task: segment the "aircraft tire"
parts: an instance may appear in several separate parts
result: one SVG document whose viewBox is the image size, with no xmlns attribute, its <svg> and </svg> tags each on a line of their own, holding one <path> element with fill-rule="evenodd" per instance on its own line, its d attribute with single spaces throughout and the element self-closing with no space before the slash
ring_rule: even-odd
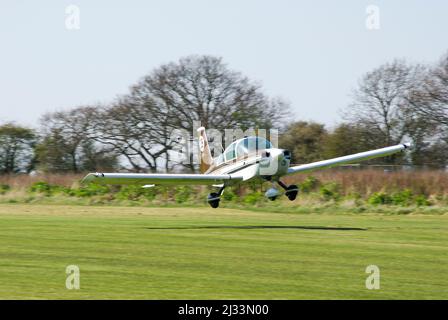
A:
<svg viewBox="0 0 448 320">
<path fill-rule="evenodd" d="M 214 208 L 218 208 L 219 206 L 220 199 L 220 195 L 217 193 L 210 193 L 207 200 L 211 207 Z"/>
<path fill-rule="evenodd" d="M 286 195 L 290 201 L 294 201 L 296 199 L 298 192 L 298 187 L 295 185 L 291 185 L 287 187 Z"/>
</svg>

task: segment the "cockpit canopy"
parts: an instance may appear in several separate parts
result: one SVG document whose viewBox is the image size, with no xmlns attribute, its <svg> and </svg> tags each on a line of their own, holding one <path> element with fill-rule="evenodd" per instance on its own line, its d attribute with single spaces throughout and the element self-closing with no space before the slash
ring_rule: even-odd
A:
<svg viewBox="0 0 448 320">
<path fill-rule="evenodd" d="M 228 147 L 226 149 L 223 154 L 222 154 L 216 159 L 217 165 L 218 165 L 226 161 L 229 161 L 238 158 L 242 158 L 246 157 L 250 154 L 254 154 L 259 151 L 267 149 L 272 148 L 272 144 L 266 139 L 262 137 L 252 136 L 254 137 L 247 137 L 238 140 L 234 142 Z"/>
</svg>

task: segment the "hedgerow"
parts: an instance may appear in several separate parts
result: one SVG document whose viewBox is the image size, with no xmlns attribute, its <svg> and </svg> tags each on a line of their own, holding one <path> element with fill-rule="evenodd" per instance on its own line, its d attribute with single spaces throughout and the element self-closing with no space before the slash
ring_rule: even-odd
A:
<svg viewBox="0 0 448 320">
<path fill-rule="evenodd" d="M 233 205 L 247 207 L 253 206 L 258 207 L 275 208 L 282 206 L 298 210 L 298 206 L 321 208 L 352 207 L 355 213 L 367 211 L 369 207 L 375 207 L 377 212 L 382 206 L 409 207 L 448 206 L 448 196 L 444 194 L 429 195 L 416 189 L 385 186 L 382 190 L 369 193 L 363 193 L 358 189 L 350 189 L 344 188 L 344 181 L 323 181 L 313 176 L 308 176 L 297 184 L 300 191 L 296 201 L 290 203 L 285 197 L 281 196 L 274 202 L 268 201 L 263 192 L 272 185 L 268 184 L 252 183 L 247 186 L 226 187 L 222 196 L 221 204 Z M 42 201 L 64 203 L 109 204 L 161 205 L 165 204 L 190 205 L 207 205 L 206 198 L 208 193 L 216 192 L 215 188 L 196 186 L 157 186 L 150 188 L 144 188 L 136 185 L 114 186 L 95 184 L 80 185 L 76 183 L 70 186 L 57 184 L 46 181 L 38 181 L 31 184 L 21 192 L 14 191 L 21 190 L 4 183 L 0 185 L 0 202 L 18 203 L 22 202 L 31 203 Z M 401 212 L 407 212 L 404 208 Z"/>
</svg>

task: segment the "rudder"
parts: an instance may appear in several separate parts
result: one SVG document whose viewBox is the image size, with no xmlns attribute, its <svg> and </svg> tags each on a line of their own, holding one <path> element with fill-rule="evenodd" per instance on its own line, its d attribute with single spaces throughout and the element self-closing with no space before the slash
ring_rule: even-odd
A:
<svg viewBox="0 0 448 320">
<path fill-rule="evenodd" d="M 200 173 L 204 173 L 210 168 L 213 163 L 213 159 L 209 146 L 204 126 L 197 129 L 197 130 L 199 138 L 199 151 L 200 169 Z"/>
</svg>

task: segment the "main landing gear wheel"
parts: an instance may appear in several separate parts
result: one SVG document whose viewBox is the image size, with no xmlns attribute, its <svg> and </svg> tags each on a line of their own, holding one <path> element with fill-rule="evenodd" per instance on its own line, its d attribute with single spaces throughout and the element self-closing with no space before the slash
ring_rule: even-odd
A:
<svg viewBox="0 0 448 320">
<path fill-rule="evenodd" d="M 294 201 L 296 199 L 298 192 L 298 187 L 295 185 L 291 185 L 286 188 L 286 195 L 290 201 Z"/>
<path fill-rule="evenodd" d="M 286 191 L 285 194 L 288 198 L 290 201 L 294 201 L 296 198 L 299 190 L 297 186 L 298 185 L 293 185 L 287 186 L 283 183 L 280 181 L 278 181 L 278 184 Z"/>
<path fill-rule="evenodd" d="M 214 192 L 209 194 L 207 200 L 211 207 L 213 208 L 217 208 L 219 207 L 220 197 L 222 194 L 224 190 L 224 186 L 222 186 L 219 190 L 218 192 Z"/>
<path fill-rule="evenodd" d="M 277 197 L 278 196 L 273 196 L 275 197 L 269 197 L 267 198 L 271 201 L 275 201 Z"/>
<path fill-rule="evenodd" d="M 208 196 L 207 200 L 211 207 L 214 208 L 218 208 L 219 206 L 220 199 L 220 195 L 217 193 L 210 193 Z"/>
</svg>

